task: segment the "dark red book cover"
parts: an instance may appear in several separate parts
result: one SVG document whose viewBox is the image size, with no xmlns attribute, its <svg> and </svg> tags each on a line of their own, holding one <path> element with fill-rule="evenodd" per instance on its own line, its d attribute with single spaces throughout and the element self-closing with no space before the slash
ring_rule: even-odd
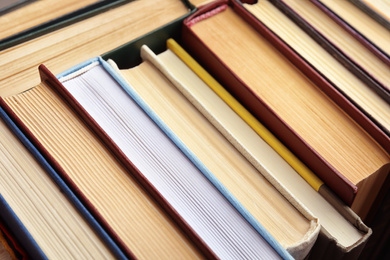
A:
<svg viewBox="0 0 390 260">
<path fill-rule="evenodd" d="M 303 161 L 330 187 L 349 205 L 353 204 L 357 191 L 357 187 L 335 169 L 287 124 L 259 97 L 245 84 L 243 80 L 222 61 L 222 59 L 212 52 L 198 36 L 191 29 L 191 25 L 203 16 L 210 15 L 217 8 L 223 5 L 228 5 L 263 37 L 273 45 L 313 82 L 318 87 L 327 95 L 381 145 L 389 154 L 390 148 L 390 138 L 346 98 L 331 84 L 309 64 L 298 55 L 276 35 L 254 17 L 250 15 L 238 1 L 232 1 L 223 0 L 216 1 L 202 7 L 196 12 L 188 17 L 184 22 L 182 38 L 184 44 L 192 55 L 198 59 L 201 64 L 219 80 L 222 84 L 284 143 L 288 147 Z M 388 171 L 385 166 L 381 171 Z M 370 213 L 375 214 L 374 208 Z"/>
</svg>

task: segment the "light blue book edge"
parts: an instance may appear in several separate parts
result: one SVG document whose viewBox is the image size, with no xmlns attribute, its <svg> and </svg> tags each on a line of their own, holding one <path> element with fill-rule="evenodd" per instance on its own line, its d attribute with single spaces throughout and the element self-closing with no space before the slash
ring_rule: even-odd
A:
<svg viewBox="0 0 390 260">
<path fill-rule="evenodd" d="M 127 258 L 122 251 L 96 220 L 84 206 L 81 202 L 57 173 L 50 165 L 37 149 L 21 131 L 1 107 L 0 108 L 0 118 L 5 122 L 8 127 L 17 137 L 35 158 L 59 187 L 69 200 L 76 208 L 84 218 L 90 225 L 115 256 L 118 259 L 127 259 Z M 14 233 L 16 237 L 32 259 L 47 259 L 46 255 L 45 255 L 29 232 L 9 205 L 1 195 L 1 190 L 0 193 L 0 213 L 7 224 Z"/>
<path fill-rule="evenodd" d="M 95 57 L 77 65 L 56 76 L 59 79 L 75 72 L 95 62 L 99 62 L 105 69 L 119 84 L 138 105 L 155 123 L 170 139 L 188 158 L 219 191 L 252 226 L 274 249 L 283 259 L 293 259 L 292 257 L 259 222 L 253 216 L 231 193 L 214 175 L 176 135 L 159 117 L 141 98 L 115 70 L 105 61 L 100 57 Z"/>
</svg>

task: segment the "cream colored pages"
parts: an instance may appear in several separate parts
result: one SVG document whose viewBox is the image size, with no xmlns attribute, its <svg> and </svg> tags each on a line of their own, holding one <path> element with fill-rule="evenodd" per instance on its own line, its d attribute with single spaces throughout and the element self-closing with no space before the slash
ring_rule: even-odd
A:
<svg viewBox="0 0 390 260">
<path fill-rule="evenodd" d="M 126 4 L 80 22 L 11 48 L 0 51 L 0 95 L 7 96 L 19 93 L 39 84 L 39 77 L 37 77 L 37 67 L 43 63 L 56 75 L 69 68 L 86 60 L 103 54 L 114 49 L 186 14 L 188 11 L 182 1 L 174 0 L 143 0 L 141 1 L 131 1 Z"/>
<path fill-rule="evenodd" d="M 217 187 L 209 180 L 214 177 L 208 175 L 203 165 L 192 163 L 198 158 L 188 157 L 182 152 L 186 147 L 178 147 L 171 139 L 175 140 L 174 134 L 165 132 L 164 127 L 155 123 L 158 119 L 151 115 L 146 114 L 143 109 L 150 109 L 143 106 L 137 106 L 140 102 L 138 98 L 128 94 L 126 88 L 122 88 L 100 64 L 96 62 L 60 79 L 64 86 L 100 126 L 124 154 L 140 171 L 143 175 L 190 226 L 220 259 L 232 259 L 251 258 L 255 259 L 280 258 L 273 249 L 255 229 L 235 208 L 235 203 L 231 203 Z M 143 87 L 149 82 L 148 78 L 157 75 L 147 73 L 140 75 L 138 86 Z M 299 216 L 293 219 L 299 221 L 297 225 L 307 225 L 307 221 L 300 220 Z M 162 84 L 164 79 L 155 79 Z"/>
<path fill-rule="evenodd" d="M 371 75 L 389 89 L 390 89 L 390 72 L 389 74 L 390 67 L 371 52 L 353 36 L 349 34 L 340 26 L 310 1 L 282 0 L 303 18 L 313 26 L 317 30 L 327 38 L 353 60 L 360 65 Z M 344 3 L 348 1 L 340 1 Z"/>
<path fill-rule="evenodd" d="M 240 117 L 190 69 L 171 51 L 168 50 L 155 57 L 151 54 L 142 56 L 158 65 L 163 73 L 174 82 L 179 91 L 181 91 L 214 126 L 254 165 L 259 172 L 263 175 L 294 205 L 304 213 L 307 208 L 314 216 L 318 218 L 320 223 L 331 236 L 335 238 L 338 243 L 346 248 L 351 247 L 362 239 L 363 235 L 349 222 L 343 217 L 317 192 L 278 154 Z"/>
<path fill-rule="evenodd" d="M 259 1 L 255 5 L 245 4 L 245 7 L 277 35 L 285 41 L 292 49 L 296 51 L 327 78 L 332 82 L 349 97 L 353 100 L 363 109 L 383 126 L 390 131 L 390 105 L 339 62 L 293 22 L 273 5 L 268 1 Z"/>
<path fill-rule="evenodd" d="M 372 18 L 367 14 L 349 1 L 329 0 L 320 0 L 319 2 L 323 3 L 326 6 L 344 20 L 348 23 L 365 37 L 375 44 L 389 56 L 390 54 L 390 31 Z"/>
<path fill-rule="evenodd" d="M 140 96 L 176 134 L 185 144 L 241 203 L 270 233 L 284 247 L 294 256 L 302 252 L 295 252 L 300 245 L 300 250 L 310 249 L 318 233 L 318 225 L 310 214 L 303 215 L 298 211 L 238 152 L 210 122 L 200 114 L 178 90 L 152 65 L 147 61 L 134 68 L 120 71 L 127 80 L 129 84 Z"/>
<path fill-rule="evenodd" d="M 26 228 L 46 256 L 50 259 L 114 259 L 114 257 L 108 249 L 61 191 L 41 166 L 17 138 L 13 134 L 7 127 L 4 122 L 0 119 L 0 193 Z"/>
<path fill-rule="evenodd" d="M 14 11 L 8 13 L 4 15 L 0 16 L 0 24 L 5 25 L 0 28 L 0 39 L 8 37 L 21 32 L 30 28 L 59 17 L 68 13 L 75 11 L 88 5 L 96 2 L 99 0 L 85 0 L 81 1 L 77 0 L 41 0 L 39 1 L 32 1 L 26 5 Z"/>
<path fill-rule="evenodd" d="M 51 89 L 42 84 L 30 90 L 16 96 L 5 98 L 6 102 L 62 168 L 75 185 L 123 243 L 127 250 L 130 250 L 138 259 L 170 259 L 174 256 L 178 259 L 185 259 L 202 258 L 188 239 L 162 210 L 159 206 L 132 177 L 130 172 L 124 169 L 118 161 L 89 129 Z"/>
</svg>

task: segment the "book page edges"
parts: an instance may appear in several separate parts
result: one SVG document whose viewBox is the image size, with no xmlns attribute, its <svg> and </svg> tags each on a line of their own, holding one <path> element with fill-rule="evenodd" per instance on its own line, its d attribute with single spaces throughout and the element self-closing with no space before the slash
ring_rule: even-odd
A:
<svg viewBox="0 0 390 260">
<path fill-rule="evenodd" d="M 302 160 L 324 181 L 349 205 L 351 205 L 357 192 L 357 187 L 341 174 L 337 171 L 328 163 L 287 125 L 260 99 L 246 86 L 244 82 L 240 79 L 217 57 L 202 42 L 192 31 L 190 27 L 183 26 L 183 39 L 184 45 L 191 49 L 208 70 L 241 102 L 247 105 L 247 108 L 277 136 Z M 349 113 L 368 132 L 380 143 L 385 150 L 389 151 L 390 147 L 389 138 L 376 126 L 326 81 L 295 54 L 284 45 L 281 41 L 254 18 L 249 15 L 240 5 L 233 2 L 233 9 L 260 33 L 275 45 L 297 65 L 312 79 L 316 79 L 315 83 L 333 99 L 337 101 L 336 103 Z M 186 25 L 191 16 L 183 22 Z M 197 12 L 192 15 L 195 16 L 200 13 Z M 206 12 L 207 8 L 202 10 Z"/>
<path fill-rule="evenodd" d="M 284 250 L 279 244 L 261 225 L 241 204 L 219 181 L 187 147 L 181 141 L 162 121 L 155 117 L 159 117 L 149 108 L 147 104 L 141 104 L 148 112 L 150 116 L 159 122 L 157 123 L 162 130 L 166 132 L 169 137 L 186 155 L 206 177 L 219 191 L 238 211 L 258 232 L 262 236 L 273 246 L 275 250 L 282 255 L 284 254 Z M 114 72 L 112 72 L 122 77 L 121 72 L 115 62 L 109 59 L 106 64 L 109 65 Z M 125 89 L 129 89 L 129 91 L 133 92 L 129 84 L 124 77 L 122 79 L 127 86 L 124 86 Z M 141 50 L 141 55 L 144 56 L 144 46 Z M 286 250 L 290 253 L 292 251 Z M 134 95 L 138 95 L 135 92 Z"/>
<path fill-rule="evenodd" d="M 319 192 L 336 208 L 338 212 L 358 229 L 362 234 L 362 238 L 357 241 L 351 246 L 345 247 L 336 241 L 337 246 L 344 252 L 350 251 L 355 247 L 363 248 L 364 240 L 365 242 L 372 232 L 363 223 L 359 217 L 337 197 L 325 185 L 321 185 Z M 172 82 L 182 93 L 211 122 L 253 165 L 257 164 L 251 160 L 246 151 L 245 148 L 240 145 L 236 145 L 234 140 L 231 140 L 232 136 L 228 132 L 223 129 L 219 129 L 222 127 L 210 113 L 186 88 L 181 86 L 180 82 L 173 77 L 167 70 L 163 68 L 164 64 L 159 64 L 157 55 L 144 55 L 144 57 L 156 65 Z M 199 75 L 204 81 L 208 83 L 209 87 L 214 90 L 217 89 L 218 84 L 223 91 L 225 89 L 217 82 L 194 60 L 173 40 L 171 38 L 168 42 L 168 48 L 190 67 L 196 69 L 195 73 Z M 293 204 L 295 202 L 301 204 L 299 200 L 295 199 L 293 194 L 286 194 L 286 189 L 276 180 L 266 172 L 264 175 L 286 198 L 294 198 L 288 200 Z M 301 207 L 297 207 L 302 213 L 302 209 Z M 204 75 L 198 71 L 205 73 L 207 75 Z M 234 99 L 227 92 L 231 99 Z M 154 63 L 152 59 L 156 59 Z M 145 47 L 145 52 L 148 52 Z M 329 240 L 335 240 L 333 238 Z"/>
<path fill-rule="evenodd" d="M 51 87 L 56 90 L 63 99 L 66 100 L 69 105 L 75 112 L 93 132 L 118 160 L 120 163 L 143 188 L 162 208 L 173 221 L 190 239 L 199 250 L 206 256 L 215 260 L 216 256 L 206 244 L 194 231 L 188 224 L 166 200 L 160 193 L 134 165 L 118 147 L 108 135 L 80 104 L 61 83 L 60 80 L 67 79 L 69 75 L 80 72 L 82 70 L 97 63 L 104 66 L 104 62 L 101 57 L 95 57 L 69 69 L 60 74 L 56 77 L 47 70 L 42 69 L 43 74 L 41 79 L 49 80 L 52 82 Z M 117 80 L 115 76 L 110 73 L 109 74 Z"/>
<path fill-rule="evenodd" d="M 305 256 L 312 247 L 315 242 L 317 237 L 320 230 L 319 220 L 312 215 L 306 208 L 306 207 L 297 201 L 285 188 L 285 187 L 269 174 L 262 172 L 261 173 L 283 196 L 303 215 L 310 221 L 310 228 L 301 241 L 287 249 L 294 256 L 298 255 Z M 206 118 L 232 143 L 232 139 L 226 136 L 226 131 L 215 125 L 215 120 L 213 120 L 212 116 L 207 116 L 208 113 L 204 111 L 199 103 L 196 98 L 189 94 L 181 84 L 181 82 L 171 73 L 164 66 L 159 60 L 159 59 L 148 47 L 144 45 L 141 49 L 141 56 L 143 60 L 147 60 L 150 62 L 171 81 L 171 83 L 177 87 L 180 91 Z M 114 68 L 116 67 L 112 60 L 110 62 Z M 245 152 L 240 151 L 245 157 Z"/>
<path fill-rule="evenodd" d="M 351 204 L 356 193 L 356 187 L 343 176 L 340 174 L 330 165 L 302 139 L 266 104 L 254 94 L 252 90 L 233 72 L 208 48 L 201 41 L 191 30 L 192 29 L 184 25 L 182 38 L 184 46 L 191 50 L 192 52 L 211 74 L 215 76 L 218 81 L 243 104 L 245 104 L 247 109 L 272 132 L 277 136 L 279 136 L 282 142 L 314 171 L 324 181 L 328 183 L 347 204 Z"/>
</svg>

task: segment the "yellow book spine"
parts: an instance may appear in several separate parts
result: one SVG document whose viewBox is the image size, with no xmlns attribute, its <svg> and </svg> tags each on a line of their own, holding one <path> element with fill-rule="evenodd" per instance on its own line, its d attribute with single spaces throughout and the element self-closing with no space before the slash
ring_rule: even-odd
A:
<svg viewBox="0 0 390 260">
<path fill-rule="evenodd" d="M 169 39 L 167 42 L 167 47 L 173 52 L 206 83 L 209 87 L 231 107 L 246 123 L 254 129 L 260 137 L 264 140 L 288 163 L 318 192 L 323 183 L 321 180 L 286 147 L 264 126 L 250 113 L 221 85 L 202 67 L 173 39 Z"/>
</svg>

